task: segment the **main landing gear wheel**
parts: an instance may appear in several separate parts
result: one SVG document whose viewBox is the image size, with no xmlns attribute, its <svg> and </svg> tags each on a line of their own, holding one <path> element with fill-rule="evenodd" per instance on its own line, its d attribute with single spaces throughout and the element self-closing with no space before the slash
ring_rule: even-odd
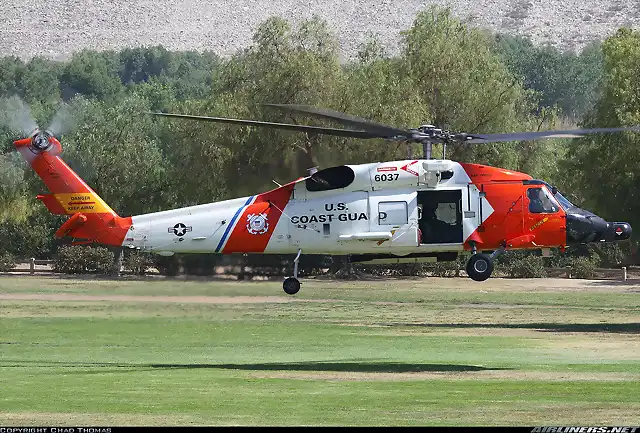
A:
<svg viewBox="0 0 640 433">
<path fill-rule="evenodd" d="M 476 281 L 484 281 L 490 277 L 494 268 L 493 260 L 489 255 L 481 253 L 476 254 L 472 255 L 467 264 L 466 269 L 468 276 L 472 279 Z"/>
<path fill-rule="evenodd" d="M 286 293 L 290 295 L 293 295 L 297 293 L 300 289 L 301 285 L 300 281 L 297 278 L 293 277 L 289 277 L 284 280 L 283 284 L 283 288 Z"/>
</svg>

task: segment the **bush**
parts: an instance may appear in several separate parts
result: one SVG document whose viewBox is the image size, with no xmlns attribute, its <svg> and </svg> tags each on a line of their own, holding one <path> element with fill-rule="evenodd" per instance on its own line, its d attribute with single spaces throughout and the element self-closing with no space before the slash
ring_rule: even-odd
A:
<svg viewBox="0 0 640 433">
<path fill-rule="evenodd" d="M 526 257 L 519 257 L 512 260 L 502 266 L 502 270 L 511 278 L 543 278 L 547 276 L 542 257 L 533 255 Z"/>
<path fill-rule="evenodd" d="M 596 244 L 591 246 L 591 250 L 596 254 L 599 260 L 598 266 L 606 268 L 619 267 L 624 263 L 626 258 L 631 255 L 630 243 L 626 242 L 622 245 L 618 243 L 610 243 Z"/>
<path fill-rule="evenodd" d="M 571 274 L 572 278 L 585 279 L 590 279 L 595 277 L 595 271 L 597 264 L 596 260 L 592 258 L 588 257 L 570 257 L 567 265 L 571 267 Z"/>
<path fill-rule="evenodd" d="M 440 261 L 424 265 L 429 274 L 434 277 L 449 277 L 447 278 L 455 277 L 459 274 L 459 270 L 465 268 L 460 266 L 458 259 L 454 261 Z"/>
<path fill-rule="evenodd" d="M 179 274 L 181 266 L 180 259 L 178 255 L 166 256 L 158 256 L 160 255 L 154 257 L 155 266 L 158 270 L 161 275 L 170 276 L 175 276 Z"/>
<path fill-rule="evenodd" d="M 143 275 L 153 264 L 153 260 L 150 254 L 142 252 L 135 250 L 133 250 L 125 256 L 123 265 L 125 270 L 132 273 L 139 275 Z"/>
<path fill-rule="evenodd" d="M 425 275 L 426 268 L 425 264 L 419 263 L 383 264 L 378 264 L 372 265 L 364 263 L 353 263 L 353 268 L 356 272 L 369 274 L 370 275 L 382 277 L 396 277 L 419 276 Z"/>
<path fill-rule="evenodd" d="M 15 266 L 16 265 L 14 257 L 9 253 L 4 252 L 6 253 L 0 253 L 0 272 L 8 272 L 12 270 Z"/>
<path fill-rule="evenodd" d="M 55 272 L 71 274 L 91 273 L 102 274 L 106 274 L 110 273 L 113 267 L 114 259 L 114 253 L 104 247 L 84 246 L 73 246 L 67 245 L 61 247 L 54 258 L 53 268 Z"/>
</svg>

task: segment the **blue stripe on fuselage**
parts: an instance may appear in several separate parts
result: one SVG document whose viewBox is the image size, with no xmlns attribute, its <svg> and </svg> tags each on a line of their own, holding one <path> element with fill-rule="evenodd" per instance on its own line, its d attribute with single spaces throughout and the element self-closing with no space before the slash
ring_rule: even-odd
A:
<svg viewBox="0 0 640 433">
<path fill-rule="evenodd" d="M 244 205 L 238 209 L 227 227 L 215 251 L 215 252 L 219 252 L 223 245 L 229 233 L 232 229 L 236 220 L 239 216 L 244 208 L 251 202 L 254 197 L 255 196 L 250 196 Z"/>
</svg>

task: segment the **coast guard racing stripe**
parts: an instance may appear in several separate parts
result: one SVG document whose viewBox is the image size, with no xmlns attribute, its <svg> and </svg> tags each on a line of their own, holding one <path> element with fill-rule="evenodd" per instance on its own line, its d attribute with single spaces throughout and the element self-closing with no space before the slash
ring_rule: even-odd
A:
<svg viewBox="0 0 640 433">
<path fill-rule="evenodd" d="M 284 209 L 289 201 L 296 182 L 293 182 L 268 192 L 257 195 L 253 203 L 245 207 L 235 226 L 231 232 L 229 239 L 223 249 L 223 253 L 253 252 L 258 253 L 264 252 Z"/>
</svg>

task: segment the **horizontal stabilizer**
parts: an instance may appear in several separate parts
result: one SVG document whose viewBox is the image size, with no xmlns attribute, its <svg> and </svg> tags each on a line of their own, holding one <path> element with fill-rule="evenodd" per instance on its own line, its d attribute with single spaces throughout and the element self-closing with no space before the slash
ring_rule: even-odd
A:
<svg viewBox="0 0 640 433">
<path fill-rule="evenodd" d="M 52 214 L 59 215 L 64 215 L 68 213 L 66 211 L 59 202 L 54 196 L 53 194 L 44 194 L 42 195 L 37 195 L 37 199 L 43 202 L 47 208 Z"/>
<path fill-rule="evenodd" d="M 63 224 L 55 233 L 55 237 L 61 238 L 70 234 L 75 230 L 84 225 L 87 221 L 87 217 L 81 213 L 76 213 Z"/>
</svg>

